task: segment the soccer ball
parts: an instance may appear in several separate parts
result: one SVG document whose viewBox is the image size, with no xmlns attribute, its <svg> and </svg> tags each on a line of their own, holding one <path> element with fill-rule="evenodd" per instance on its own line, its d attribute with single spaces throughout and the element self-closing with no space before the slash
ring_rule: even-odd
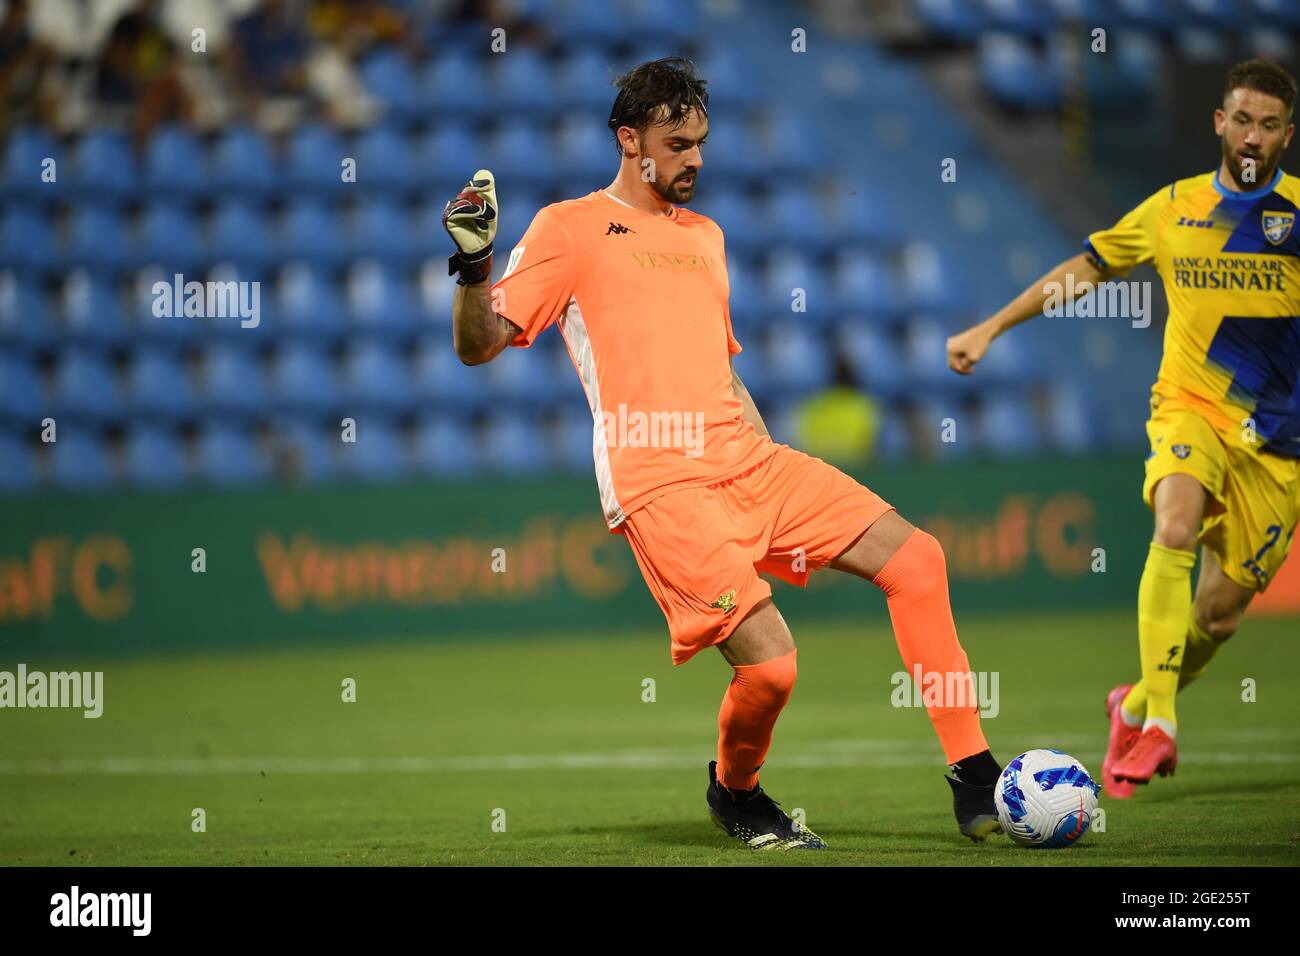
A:
<svg viewBox="0 0 1300 956">
<path fill-rule="evenodd" d="M 1034 749 L 1013 759 L 1002 772 L 995 791 L 995 805 L 1003 830 L 1015 844 L 1031 848 L 1063 848 L 1073 845 L 1086 833 L 1096 811 L 1100 789 L 1079 761 L 1058 749 Z"/>
</svg>

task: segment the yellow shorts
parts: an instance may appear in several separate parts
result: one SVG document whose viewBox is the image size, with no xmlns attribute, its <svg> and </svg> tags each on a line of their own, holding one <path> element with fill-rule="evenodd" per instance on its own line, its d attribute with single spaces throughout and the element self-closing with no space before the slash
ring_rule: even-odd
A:
<svg viewBox="0 0 1300 956">
<path fill-rule="evenodd" d="M 1300 460 L 1260 452 L 1242 437 L 1220 431 L 1183 402 L 1165 397 L 1152 397 L 1152 415 L 1146 426 L 1152 450 L 1145 463 L 1143 499 L 1152 508 L 1155 485 L 1170 474 L 1187 474 L 1197 479 L 1211 497 L 1198 540 L 1218 556 L 1225 575 L 1245 588 L 1264 590 L 1281 566 L 1291 546 L 1300 516 Z"/>
</svg>

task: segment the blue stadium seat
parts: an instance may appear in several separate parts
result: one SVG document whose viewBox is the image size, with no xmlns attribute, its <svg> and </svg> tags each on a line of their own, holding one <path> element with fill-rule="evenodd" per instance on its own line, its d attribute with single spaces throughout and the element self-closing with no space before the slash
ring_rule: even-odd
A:
<svg viewBox="0 0 1300 956">
<path fill-rule="evenodd" d="M 414 145 L 415 161 L 421 172 L 421 181 L 433 189 L 439 214 L 444 203 L 458 192 L 477 169 L 473 158 L 487 153 L 487 143 L 458 117 L 457 121 L 440 123 L 428 134 L 416 140 Z"/>
<path fill-rule="evenodd" d="M 9 494 L 22 494 L 34 490 L 37 483 L 37 474 L 34 453 L 30 443 L 17 434 L 0 431 L 0 495 Z"/>
<path fill-rule="evenodd" d="M 342 222 L 334 205 L 313 199 L 299 199 L 289 202 L 283 217 L 280 241 L 280 252 L 288 258 L 310 260 L 326 266 L 336 265 L 344 259 L 346 252 L 344 243 Z"/>
<path fill-rule="evenodd" d="M 34 350 L 47 347 L 54 341 L 55 333 L 51 320 L 50 305 L 44 284 L 30 276 L 5 269 L 0 272 L 0 354 L 12 350 Z"/>
<path fill-rule="evenodd" d="M 1164 33 L 1172 32 L 1179 25 L 1183 12 L 1173 0 L 1113 0 L 1124 25 Z"/>
<path fill-rule="evenodd" d="M 186 482 L 188 470 L 182 445 L 175 433 L 167 429 L 149 425 L 133 427 L 126 437 L 124 461 L 125 478 L 130 483 L 137 486 L 152 488 L 174 488 Z"/>
<path fill-rule="evenodd" d="M 104 440 L 97 433 L 78 431 L 65 427 L 61 427 L 56 441 L 50 444 L 51 477 L 54 485 L 61 489 L 75 491 L 99 490 L 108 487 L 114 479 L 110 457 Z"/>
<path fill-rule="evenodd" d="M 195 135 L 182 127 L 168 126 L 154 131 L 147 145 L 144 160 L 145 182 L 151 193 L 197 197 L 209 189 L 207 153 Z"/>
<path fill-rule="evenodd" d="M 558 108 L 582 113 L 603 108 L 606 114 L 610 108 L 612 83 L 615 73 L 602 50 L 582 46 L 560 62 L 556 70 L 553 90 Z"/>
<path fill-rule="evenodd" d="M 547 146 L 548 141 L 544 128 L 538 123 L 521 120 L 502 127 L 488 139 L 485 165 L 492 170 L 499 183 L 512 189 L 528 186 L 534 188 L 547 188 L 556 178 L 556 162 Z M 466 180 L 475 170 L 467 168 L 465 175 Z M 464 164 L 467 157 L 461 157 L 460 162 Z"/>
<path fill-rule="evenodd" d="M 877 325 L 864 318 L 849 318 L 840 323 L 835 335 L 838 347 L 852 372 L 855 385 L 868 393 L 888 399 L 899 397 L 904 393 L 906 385 L 901 354 L 891 337 Z"/>
<path fill-rule="evenodd" d="M 959 396 L 952 394 L 939 395 L 926 395 L 917 402 L 913 418 L 921 433 L 913 439 L 919 445 L 916 450 L 927 449 L 940 461 L 952 462 L 974 457 L 981 449 L 980 419 Z M 951 435 L 952 441 L 943 440 Z"/>
<path fill-rule="evenodd" d="M 212 186 L 227 195 L 231 194 L 244 195 L 254 199 L 266 198 L 274 194 L 277 186 L 277 172 L 275 159 L 265 137 L 255 130 L 245 126 L 235 126 L 225 130 L 218 137 L 213 150 L 211 178 Z"/>
<path fill-rule="evenodd" d="M 237 199 L 224 202 L 216 207 L 212 217 L 208 252 L 214 260 L 233 264 L 239 268 L 253 272 L 261 272 L 272 259 L 273 254 L 268 215 L 250 201 Z"/>
<path fill-rule="evenodd" d="M 420 173 L 415 160 L 415 154 L 411 139 L 392 125 L 383 125 L 372 128 L 359 136 L 355 148 L 358 184 L 364 188 L 378 187 L 385 190 L 397 191 L 409 189 L 419 181 Z"/>
<path fill-rule="evenodd" d="M 756 205 L 745 193 L 718 185 L 703 192 L 698 202 L 692 202 L 689 208 L 713 220 L 723 230 L 729 262 L 733 252 L 751 252 L 766 248 L 768 237 L 766 232 L 767 226 L 756 210 Z"/>
<path fill-rule="evenodd" d="M 17 355 L 0 352 L 0 420 L 16 425 L 31 427 L 38 425 L 41 419 L 52 414 L 53 410 L 47 403 L 37 367 Z"/>
<path fill-rule="evenodd" d="M 65 274 L 61 298 L 64 334 L 73 341 L 88 346 L 108 347 L 126 342 L 132 333 L 125 320 L 116 288 L 108 277 L 98 272 L 84 269 L 77 269 Z"/>
<path fill-rule="evenodd" d="M 345 279 L 344 292 L 349 328 L 355 331 L 365 331 L 388 335 L 400 335 L 413 331 L 415 319 L 414 304 L 404 276 L 375 260 L 367 259 L 356 263 L 349 269 Z"/>
<path fill-rule="evenodd" d="M 486 403 L 486 395 L 481 370 L 465 366 L 456 355 L 449 335 L 424 335 L 415 344 L 412 381 L 415 397 L 419 402 L 432 404 L 436 408 L 462 413 L 484 407 Z"/>
<path fill-rule="evenodd" d="M 752 332 L 759 323 L 763 307 L 760 291 L 760 273 L 752 266 L 747 256 L 729 255 L 727 262 L 728 281 L 730 291 L 729 302 L 733 332 L 744 347 L 746 341 L 745 336 Z"/>
<path fill-rule="evenodd" d="M 802 289 L 806 313 L 819 313 L 826 317 L 831 304 L 827 284 L 815 259 L 794 246 L 785 246 L 773 250 L 767 260 L 764 276 L 764 304 L 771 312 L 790 314 L 795 301 L 794 290 Z"/>
<path fill-rule="evenodd" d="M 167 200 L 160 200 L 151 203 L 142 211 L 134 260 L 142 264 L 156 264 L 169 274 L 175 272 L 187 273 L 195 270 L 204 258 L 199 219 L 192 207 Z"/>
<path fill-rule="evenodd" d="M 401 437 L 395 425 L 381 417 L 371 416 L 358 416 L 356 420 L 355 442 L 341 442 L 339 446 L 340 471 L 349 477 L 372 481 L 393 480 L 403 472 L 405 465 Z"/>
<path fill-rule="evenodd" d="M 488 96 L 464 96 L 464 90 L 485 90 L 489 86 L 483 60 L 476 56 L 453 52 L 441 52 L 454 49 L 444 46 L 417 78 L 416 83 L 422 100 L 434 110 L 449 116 L 480 118 L 490 115 L 495 102 Z M 463 164 L 472 153 L 461 153 L 459 162 Z M 467 177 L 475 170 L 471 169 L 463 175 Z M 478 42 L 483 43 L 485 38 L 479 37 Z"/>
<path fill-rule="evenodd" d="M 595 46 L 609 46 L 628 37 L 631 26 L 620 5 L 602 0 L 557 0 L 548 6 L 548 27 L 558 36 L 562 36 L 568 44 L 575 46 L 591 44 Z"/>
<path fill-rule="evenodd" d="M 194 389 L 182 360 L 169 350 L 154 348 L 141 348 L 134 351 L 127 375 L 126 401 L 127 411 L 138 420 L 142 419 L 174 421 L 186 419 L 194 414 L 196 407 Z"/>
<path fill-rule="evenodd" d="M 849 314 L 864 313 L 879 316 L 887 322 L 897 316 L 900 306 L 899 295 L 889 269 L 881 259 L 865 248 L 851 247 L 843 250 L 832 272 L 831 299 L 834 309 Z"/>
<path fill-rule="evenodd" d="M 542 425 L 536 418 L 511 411 L 499 411 L 490 419 L 484 431 L 484 468 L 502 474 L 531 475 L 545 468 L 547 456 Z"/>
<path fill-rule="evenodd" d="M 750 63 L 739 44 L 727 43 L 716 43 L 706 49 L 698 61 L 701 76 L 707 78 L 711 109 L 716 105 L 729 110 L 752 106 L 762 101 L 767 93 L 764 79 L 769 74 Z M 709 133 L 709 140 L 713 142 L 713 132 Z"/>
<path fill-rule="evenodd" d="M 409 265 L 418 251 L 410 217 L 406 208 L 388 200 L 375 198 L 362 203 L 356 211 L 348 244 L 352 258 L 363 258 L 371 255 L 393 265 Z"/>
<path fill-rule="evenodd" d="M 562 122 L 554 140 L 557 174 L 565 180 L 583 183 L 590 182 L 593 189 L 607 181 L 608 176 L 602 177 L 602 173 L 606 173 L 617 157 L 613 137 L 607 126 L 590 115 L 575 115 Z M 574 192 L 579 195 L 583 188 L 579 186 Z"/>
<path fill-rule="evenodd" d="M 325 344 L 334 342 L 345 329 L 342 313 L 341 295 L 333 279 L 318 267 L 304 262 L 290 262 L 280 271 L 276 288 L 275 312 L 277 327 L 292 336 L 315 339 Z"/>
<path fill-rule="evenodd" d="M 983 0 L 989 17 L 989 29 L 1031 36 L 1040 36 L 1049 32 L 1057 26 L 1056 12 L 1050 5 L 1038 0 Z"/>
<path fill-rule="evenodd" d="M 971 300 L 971 288 L 958 261 L 930 243 L 918 241 L 908 245 L 902 260 L 903 299 L 906 307 L 914 310 L 944 313 L 958 312 L 969 307 Z"/>
<path fill-rule="evenodd" d="M 752 342 L 741 341 L 743 351 L 733 357 L 734 368 L 737 373 L 756 402 L 761 407 L 771 395 L 772 389 L 764 348 L 760 338 L 756 336 Z"/>
<path fill-rule="evenodd" d="M 343 368 L 343 387 L 348 401 L 363 409 L 400 410 L 411 398 L 410 382 L 406 367 L 397 352 L 385 344 L 371 341 L 364 341 L 354 344 L 345 357 Z"/>
<path fill-rule="evenodd" d="M 985 399 L 979 418 L 979 441 L 981 449 L 1000 456 L 1013 456 L 1030 454 L 1041 450 L 1043 444 L 1041 430 L 1034 416 L 1029 396 L 1021 394 L 999 394 Z"/>
<path fill-rule="evenodd" d="M 201 281 L 202 277 L 196 273 L 183 274 L 184 284 L 181 288 L 180 314 L 175 299 L 175 273 L 158 266 L 151 266 L 140 270 L 135 275 L 127 308 L 134 335 L 149 342 L 164 343 L 173 347 L 180 347 L 199 338 L 210 319 L 184 315 L 185 287 L 191 281 Z M 155 294 L 157 283 L 164 283 L 164 288 Z M 206 288 L 204 306 L 206 310 Z"/>
<path fill-rule="evenodd" d="M 873 185 L 849 182 L 841 185 L 829 202 L 828 234 L 836 244 L 863 243 L 880 246 L 895 245 L 903 240 L 905 232 L 895 204 L 887 194 Z"/>
<path fill-rule="evenodd" d="M 273 361 L 271 379 L 273 396 L 276 402 L 293 410 L 324 412 L 336 409 L 341 403 L 334 369 L 323 351 L 305 343 L 289 343 L 282 345 Z"/>
<path fill-rule="evenodd" d="M 72 208 L 68 226 L 68 241 L 65 251 L 66 259 L 71 266 L 83 264 L 100 269 L 114 270 L 124 268 L 129 262 L 129 234 L 124 217 L 115 206 L 85 201 Z"/>
<path fill-rule="evenodd" d="M 956 41 L 969 41 L 978 36 L 988 25 L 987 13 L 979 0 L 917 0 L 915 7 L 917 13 L 930 31 L 940 38 Z"/>
<path fill-rule="evenodd" d="M 62 351 L 55 370 L 54 383 L 55 403 L 60 415 L 96 422 L 109 422 L 119 420 L 122 411 L 116 383 L 111 369 L 102 357 L 78 348 L 67 348 Z"/>
<path fill-rule="evenodd" d="M 1093 406 L 1081 386 L 1074 384 L 1061 384 L 1051 389 L 1048 395 L 1046 408 L 1048 440 L 1055 449 L 1068 453 L 1080 453 L 1092 450 L 1104 440 L 1104 424 L 1101 419 L 1100 410 Z"/>
<path fill-rule="evenodd" d="M 60 178 L 64 173 L 62 151 L 54 139 L 44 130 L 33 127 L 22 127 L 12 131 L 7 141 L 3 163 L 3 170 L 0 174 L 0 193 L 8 199 L 16 197 L 29 201 L 51 201 L 60 194 L 58 184 L 43 181 L 45 159 L 54 159 Z"/>
<path fill-rule="evenodd" d="M 833 371 L 830 350 L 822 337 L 799 320 L 782 318 L 771 323 L 766 356 L 771 387 L 782 394 L 803 394 L 827 387 L 832 383 Z"/>
<path fill-rule="evenodd" d="M 361 82 L 369 93 L 384 104 L 387 116 L 403 120 L 418 116 L 423 106 L 415 73 L 404 55 L 393 47 L 382 47 L 365 57 L 360 67 Z"/>
<path fill-rule="evenodd" d="M 706 142 L 701 150 L 704 164 L 703 173 L 714 185 L 724 180 L 735 181 L 759 180 L 765 171 L 760 158 L 758 144 L 738 115 L 727 121 L 719 121 L 710 126 Z"/>
<path fill-rule="evenodd" d="M 905 420 L 891 407 L 884 407 L 881 411 L 879 425 L 872 456 L 874 460 L 891 463 L 903 461 L 911 454 L 910 440 Z"/>
<path fill-rule="evenodd" d="M 558 396 L 557 379 L 554 373 L 555 363 L 546 361 L 545 351 L 539 343 L 528 349 L 508 348 L 485 367 L 478 387 L 487 389 L 492 399 L 505 404 L 517 404 L 536 407 Z"/>
<path fill-rule="evenodd" d="M 801 177 L 819 174 L 825 166 L 827 149 L 817 128 L 804 114 L 791 110 L 776 110 L 771 113 L 765 126 L 764 149 L 764 163 L 771 175 Z"/>
<path fill-rule="evenodd" d="M 979 67 L 984 86 L 996 99 L 1008 106 L 1027 111 L 1042 111 L 1058 108 L 1063 97 L 1064 79 L 1063 68 L 1059 58 L 1053 51 L 1039 52 L 1021 38 L 1010 34 L 990 33 L 981 38 L 979 46 Z"/>
<path fill-rule="evenodd" d="M 255 416 L 269 407 L 262 373 L 255 353 L 228 343 L 212 343 L 204 349 L 202 359 L 202 384 L 200 398 L 204 410 L 226 415 Z"/>
<path fill-rule="evenodd" d="M 482 466 L 481 451 L 472 431 L 461 416 L 441 414 L 428 414 L 417 420 L 414 433 L 413 463 L 417 471 L 425 475 L 450 476 L 464 476 L 476 474 Z"/>
<path fill-rule="evenodd" d="M 587 409 L 576 409 L 561 416 L 556 428 L 555 439 L 548 448 L 550 465 L 557 470 L 584 475 L 589 474 L 594 466 L 593 442 L 594 438 L 594 420 Z"/>
<path fill-rule="evenodd" d="M 507 55 L 492 57 L 489 91 L 499 111 L 535 118 L 550 113 L 556 106 L 551 90 L 554 84 L 549 66 L 541 54 L 534 49 L 522 46 L 509 50 Z"/>
<path fill-rule="evenodd" d="M 202 480 L 221 486 L 243 486 L 257 483 L 267 478 L 269 470 L 266 461 L 258 454 L 255 441 L 247 430 L 220 422 L 209 422 L 199 432 L 196 445 L 197 473 Z"/>
<path fill-rule="evenodd" d="M 295 419 L 278 417 L 270 426 L 269 437 L 277 477 L 298 482 L 310 483 L 328 481 L 337 475 L 338 465 L 335 446 L 339 443 L 340 430 L 335 426 L 326 427 L 314 418 Z"/>
<path fill-rule="evenodd" d="M 793 244 L 805 252 L 812 254 L 828 251 L 835 244 L 825 227 L 826 217 L 821 203 L 813 191 L 797 186 L 781 190 L 768 200 L 762 227 L 771 235 Z"/>
<path fill-rule="evenodd" d="M 296 129 L 287 142 L 282 177 L 294 189 L 326 193 L 336 193 L 342 189 L 342 160 L 351 154 L 343 145 L 337 134 L 332 130 L 320 125 L 309 124 Z"/>
<path fill-rule="evenodd" d="M 0 219 L 0 260 L 6 265 L 15 266 L 35 272 L 52 273 L 59 267 L 61 258 L 50 219 L 44 210 L 36 206 L 15 204 L 7 204 Z"/>
<path fill-rule="evenodd" d="M 936 393 L 942 393 L 943 398 L 968 392 L 982 384 L 972 377 L 955 375 L 947 368 L 946 357 L 947 329 L 937 321 L 923 316 L 913 316 L 906 322 L 903 346 L 905 373 L 912 387 L 923 388 Z"/>
<path fill-rule="evenodd" d="M 80 138 L 75 150 L 71 180 L 75 190 L 84 198 L 101 201 L 126 199 L 143 192 L 142 183 L 134 156 L 125 138 L 121 133 L 96 130 L 84 133 Z"/>
</svg>

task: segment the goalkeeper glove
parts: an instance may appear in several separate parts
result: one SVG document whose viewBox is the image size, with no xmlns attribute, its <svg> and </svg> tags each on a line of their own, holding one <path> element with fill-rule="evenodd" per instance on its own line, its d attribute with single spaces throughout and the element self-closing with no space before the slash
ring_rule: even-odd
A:
<svg viewBox="0 0 1300 956">
<path fill-rule="evenodd" d="M 457 245 L 458 252 L 449 258 L 449 274 L 459 274 L 457 282 L 462 285 L 476 283 L 485 280 L 491 271 L 493 246 L 497 225 L 497 204 L 494 179 L 490 170 L 480 169 L 455 198 L 446 204 L 442 218 L 444 226 Z"/>
</svg>

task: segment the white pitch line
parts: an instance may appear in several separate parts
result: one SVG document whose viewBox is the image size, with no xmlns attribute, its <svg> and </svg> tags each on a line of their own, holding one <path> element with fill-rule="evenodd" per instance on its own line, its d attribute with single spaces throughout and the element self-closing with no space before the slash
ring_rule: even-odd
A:
<svg viewBox="0 0 1300 956">
<path fill-rule="evenodd" d="M 603 753 L 576 753 L 466 757 L 319 757 L 89 758 L 39 758 L 0 760 L 0 776 L 133 775 L 193 776 L 258 774 L 315 775 L 408 773 L 449 773 L 514 771 L 604 769 L 649 770 L 702 768 L 710 755 L 704 752 L 652 750 Z M 796 753 L 768 761 L 768 766 L 810 769 L 856 767 L 943 766 L 942 755 L 936 752 L 860 753 Z M 1181 762 L 1196 764 L 1300 764 L 1300 753 L 1192 752 L 1179 754 Z"/>
</svg>

